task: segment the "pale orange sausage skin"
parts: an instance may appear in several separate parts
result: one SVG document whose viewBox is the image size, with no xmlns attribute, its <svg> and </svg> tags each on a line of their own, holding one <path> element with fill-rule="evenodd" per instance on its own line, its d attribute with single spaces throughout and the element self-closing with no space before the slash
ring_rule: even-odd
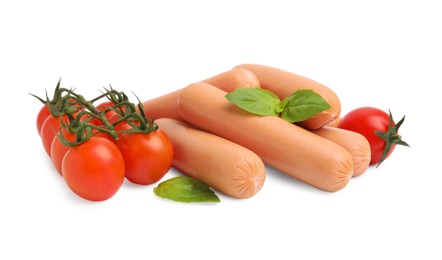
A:
<svg viewBox="0 0 442 260">
<path fill-rule="evenodd" d="M 243 68 L 235 68 L 206 79 L 202 81 L 217 87 L 225 91 L 230 92 L 241 87 L 258 87 L 260 86 L 259 82 L 254 74 L 248 70 Z M 142 104 L 145 111 L 148 116 L 155 119 L 164 117 L 182 120 L 182 119 L 178 113 L 176 101 L 178 100 L 178 97 L 181 90 L 178 90 L 143 102 Z"/>
<path fill-rule="evenodd" d="M 173 167 L 191 177 L 198 179 L 217 190 L 227 195 L 237 198 L 249 198 L 256 194 L 263 187 L 266 175 L 266 170 L 263 161 L 253 152 L 237 144 L 220 137 L 204 131 L 198 130 L 183 122 L 172 119 L 163 118 L 156 121 L 162 131 L 166 133 L 172 142 L 174 150 L 174 156 Z"/>
<path fill-rule="evenodd" d="M 311 131 L 312 132 L 337 144 L 341 146 L 345 149 L 351 154 L 353 161 L 354 166 L 354 170 L 353 177 L 360 176 L 368 169 L 371 158 L 371 152 L 369 143 L 367 139 L 362 135 L 358 133 L 351 131 L 334 127 L 325 126 L 319 129 Z"/>
<path fill-rule="evenodd" d="M 340 123 L 341 117 L 339 116 L 332 121 L 326 124 L 326 126 L 334 127 L 338 127 L 339 123 Z"/>
<path fill-rule="evenodd" d="M 340 115 L 341 109 L 340 100 L 334 91 L 322 84 L 313 80 L 296 74 L 291 72 L 268 66 L 256 64 L 242 64 L 235 67 L 236 68 L 244 68 L 252 72 L 258 79 L 261 85 L 261 87 L 270 91 L 277 95 L 282 99 L 289 96 L 297 90 L 300 89 L 311 89 L 320 95 L 330 104 L 331 108 L 316 115 L 302 122 L 297 122 L 297 124 L 309 129 L 317 129 L 325 125 L 333 120 Z"/>
<path fill-rule="evenodd" d="M 225 97 L 226 92 L 205 83 L 194 83 L 183 89 L 179 97 L 178 107 L 181 117 L 189 123 L 201 129 L 228 139 L 253 151 L 266 163 L 282 172 L 324 191 L 335 192 L 346 186 L 353 173 L 353 164 L 351 156 L 344 148 L 303 128 L 288 122 L 278 117 L 254 115 L 245 111 L 230 103 Z"/>
</svg>

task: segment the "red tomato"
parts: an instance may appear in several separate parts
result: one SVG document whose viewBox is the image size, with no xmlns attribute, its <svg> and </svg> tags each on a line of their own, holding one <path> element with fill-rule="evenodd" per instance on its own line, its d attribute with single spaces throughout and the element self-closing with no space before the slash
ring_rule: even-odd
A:
<svg viewBox="0 0 442 260">
<path fill-rule="evenodd" d="M 65 155 L 70 148 L 69 146 L 65 146 L 65 145 L 61 143 L 58 137 L 54 137 L 51 146 L 51 159 L 56 169 L 59 173 L 61 175 L 63 175 L 62 170 L 62 162 Z M 62 128 L 59 132 L 59 134 L 62 134 L 67 140 L 71 142 L 75 141 L 76 135 L 75 133 L 69 133 L 68 129 Z"/>
<path fill-rule="evenodd" d="M 65 181 L 71 190 L 79 196 L 90 201 L 102 201 L 111 198 L 120 188 L 124 180 L 124 161 L 121 153 L 115 144 L 105 138 L 97 137 L 93 137 L 80 145 L 71 148 L 65 155 L 62 164 L 62 170 Z"/>
<path fill-rule="evenodd" d="M 152 184 L 160 180 L 168 171 L 172 165 L 173 159 L 173 148 L 169 138 L 160 129 L 147 134 L 143 133 L 120 134 L 120 139 L 116 141 L 116 143 L 122 154 L 125 162 L 125 177 L 130 181 L 137 184 L 145 185 Z"/>
<path fill-rule="evenodd" d="M 38 133 L 40 136 L 41 132 L 41 128 L 46 118 L 51 115 L 49 108 L 47 105 L 44 105 L 40 110 L 37 116 L 36 124 Z"/>
<path fill-rule="evenodd" d="M 401 138 L 398 134 L 398 130 L 405 117 L 396 125 L 391 115 L 379 109 L 371 107 L 362 107 L 353 110 L 341 118 L 338 127 L 360 133 L 370 142 L 371 158 L 370 164 L 379 164 L 384 160 L 389 157 L 395 148 L 396 144 L 404 145 L 408 146 Z"/>
<path fill-rule="evenodd" d="M 51 148 L 52 142 L 57 133 L 60 129 L 60 117 L 55 117 L 51 115 L 47 117 L 42 125 L 40 134 L 43 145 L 45 150 L 50 157 L 51 155 Z M 61 118 L 64 123 L 68 123 L 68 119 L 67 115 L 63 115 Z"/>
</svg>

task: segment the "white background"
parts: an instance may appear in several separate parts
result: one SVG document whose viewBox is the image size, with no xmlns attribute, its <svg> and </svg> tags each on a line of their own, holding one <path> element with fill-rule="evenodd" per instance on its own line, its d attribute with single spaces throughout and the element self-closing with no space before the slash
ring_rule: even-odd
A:
<svg viewBox="0 0 442 260">
<path fill-rule="evenodd" d="M 441 219 L 440 118 L 440 95 L 435 92 L 441 87 L 442 10 L 438 1 L 215 1 L 165 1 L 1 1 L 0 6 L 0 84 L 2 93 L 0 207 L 0 259 L 161 259 L 300 259 L 441 259 Z M 233 199 L 218 193 L 222 201 L 218 204 L 184 204 L 171 202 L 155 197 L 152 186 L 138 186 L 125 182 L 119 192 L 107 202 L 92 203 L 75 196 L 56 172 L 44 151 L 35 128 L 35 119 L 41 104 L 27 93 L 43 96 L 46 88 L 50 94 L 61 76 L 63 87 L 73 87 L 90 98 L 110 84 L 117 89 L 135 93 L 144 101 L 227 70 L 238 64 L 247 62 L 274 66 L 312 78 L 332 88 L 340 96 L 343 114 L 356 107 L 369 105 L 392 111 L 396 120 L 406 115 L 401 134 L 412 148 L 400 147 L 378 168 L 370 168 L 364 175 L 352 179 L 344 189 L 335 193 L 319 191 L 269 168 L 265 185 L 257 195 L 247 200 Z M 179 175 L 174 169 L 164 179 Z"/>
</svg>

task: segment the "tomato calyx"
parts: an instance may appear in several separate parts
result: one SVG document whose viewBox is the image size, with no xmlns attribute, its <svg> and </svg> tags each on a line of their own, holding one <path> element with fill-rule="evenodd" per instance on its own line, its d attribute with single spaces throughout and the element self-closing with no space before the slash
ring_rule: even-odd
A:
<svg viewBox="0 0 442 260">
<path fill-rule="evenodd" d="M 123 134 L 139 133 L 143 133 L 148 134 L 158 129 L 158 126 L 152 118 L 148 118 L 143 107 L 141 102 L 137 96 L 138 104 L 137 103 L 138 113 L 133 103 L 130 107 L 132 113 L 123 117 L 115 123 L 117 124 L 124 121 L 130 125 L 130 129 L 123 129 L 117 132 Z"/>
<path fill-rule="evenodd" d="M 394 122 L 392 114 L 390 110 L 389 111 L 389 123 L 388 130 L 385 132 L 378 131 L 374 131 L 375 134 L 384 140 L 386 144 L 380 159 L 376 167 L 377 167 L 386 159 L 387 155 L 391 148 L 394 144 L 406 146 L 410 147 L 409 146 L 406 142 L 402 140 L 402 136 L 398 135 L 398 131 L 405 119 L 405 115 L 396 125 L 393 126 L 393 122 Z"/>
<path fill-rule="evenodd" d="M 61 78 L 60 78 L 55 88 L 54 93 L 52 99 L 49 98 L 47 90 L 45 94 L 45 99 L 41 98 L 36 95 L 29 93 L 31 95 L 36 98 L 45 105 L 48 106 L 51 115 L 55 117 L 59 117 L 65 114 L 73 114 L 79 111 L 81 107 L 73 98 L 72 100 L 70 93 L 73 91 L 62 88 L 60 88 Z"/>
</svg>

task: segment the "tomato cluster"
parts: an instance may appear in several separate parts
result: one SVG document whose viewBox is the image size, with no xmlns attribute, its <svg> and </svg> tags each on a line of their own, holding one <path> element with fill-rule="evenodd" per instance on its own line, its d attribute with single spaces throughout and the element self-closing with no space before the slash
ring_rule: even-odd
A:
<svg viewBox="0 0 442 260">
<path fill-rule="evenodd" d="M 36 124 L 44 149 L 51 159 L 57 171 L 64 179 L 70 189 L 79 196 L 90 201 L 102 201 L 111 198 L 120 188 L 125 178 L 135 184 L 146 185 L 156 183 L 169 171 L 173 160 L 173 147 L 167 135 L 159 129 L 155 122 L 146 116 L 140 103 L 137 108 L 122 91 L 118 92 L 112 89 L 91 100 L 87 100 L 71 90 L 60 88 L 58 83 L 52 100 L 37 98 L 44 103 L 37 116 Z M 106 101 L 102 102 L 96 106 L 92 104 L 105 97 Z"/>
</svg>

